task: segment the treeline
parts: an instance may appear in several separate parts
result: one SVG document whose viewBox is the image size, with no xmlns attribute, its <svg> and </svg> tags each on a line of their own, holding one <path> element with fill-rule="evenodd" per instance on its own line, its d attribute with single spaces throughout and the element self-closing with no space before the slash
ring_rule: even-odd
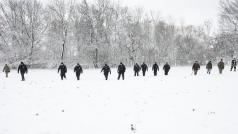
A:
<svg viewBox="0 0 238 134">
<path fill-rule="evenodd" d="M 108 0 L 97 0 L 90 4 L 85 0 L 78 2 L 59 0 L 54 0 L 48 3 L 43 3 L 38 0 L 4 0 L 0 2 L 0 56 L 2 64 L 6 62 L 13 64 L 23 60 L 28 64 L 37 67 L 54 67 L 61 61 L 74 65 L 77 62 L 92 67 L 98 67 L 106 63 L 112 66 L 117 64 L 121 61 L 127 65 L 132 65 L 136 62 L 144 62 L 151 64 L 155 62 L 162 63 L 167 61 L 171 64 L 176 65 L 184 65 L 191 64 L 195 59 L 204 64 L 207 60 L 215 60 L 219 58 L 230 58 L 234 56 L 237 49 L 236 41 L 232 43 L 238 36 L 233 35 L 234 31 L 230 32 L 224 30 L 230 30 L 232 24 L 228 25 L 230 19 L 226 15 L 225 11 L 229 5 L 235 3 L 221 2 L 221 18 L 220 16 L 222 30 L 216 34 L 211 33 L 212 24 L 206 21 L 203 26 L 193 26 L 177 25 L 174 23 L 168 22 L 157 15 L 152 13 L 148 13 L 139 8 L 132 9 Z"/>
</svg>

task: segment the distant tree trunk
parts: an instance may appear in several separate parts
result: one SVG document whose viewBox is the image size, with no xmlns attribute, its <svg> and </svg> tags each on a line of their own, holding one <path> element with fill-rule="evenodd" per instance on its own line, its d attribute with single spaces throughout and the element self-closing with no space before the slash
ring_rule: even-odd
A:
<svg viewBox="0 0 238 134">
<path fill-rule="evenodd" d="M 95 58 L 94 67 L 97 68 L 98 68 L 98 49 L 96 47 L 95 52 Z"/>
<path fill-rule="evenodd" d="M 65 46 L 65 40 L 64 40 L 62 46 L 62 50 L 61 59 L 63 62 L 64 58 Z"/>
<path fill-rule="evenodd" d="M 62 51 L 61 58 L 62 62 L 64 59 L 65 54 L 64 56 L 65 53 L 65 47 L 67 35 L 67 28 L 64 33 L 64 38 L 62 46 Z"/>
</svg>

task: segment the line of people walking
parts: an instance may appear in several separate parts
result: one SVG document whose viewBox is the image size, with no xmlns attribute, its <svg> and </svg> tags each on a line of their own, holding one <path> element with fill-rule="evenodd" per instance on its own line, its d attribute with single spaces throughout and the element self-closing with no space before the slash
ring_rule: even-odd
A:
<svg viewBox="0 0 238 134">
<path fill-rule="evenodd" d="M 144 61 L 143 63 L 140 67 L 137 62 L 136 64 L 135 62 L 134 69 L 134 76 L 139 76 L 140 69 L 141 71 L 142 69 L 142 74 L 144 77 L 147 71 L 148 71 L 148 67 L 145 63 Z M 157 74 L 159 71 L 159 67 L 157 63 L 155 62 L 152 67 L 152 70 L 154 74 L 154 76 L 157 76 Z M 168 75 L 170 69 L 170 65 L 166 62 L 167 63 L 163 66 L 164 74 L 167 75 Z"/>
<path fill-rule="evenodd" d="M 142 70 L 142 76 L 145 76 L 147 71 L 148 71 L 148 67 L 146 63 L 144 62 L 140 65 L 137 63 L 134 64 L 134 69 L 133 67 L 135 77 L 138 77 L 141 70 Z M 117 71 L 118 75 L 117 79 L 119 80 L 122 78 L 123 81 L 125 78 L 126 66 L 121 62 L 118 66 L 118 67 Z M 17 72 L 21 74 L 22 81 L 25 81 L 25 74 L 29 73 L 28 72 L 28 69 L 26 65 L 25 65 L 22 61 L 18 67 L 18 68 Z M 62 61 L 58 68 L 58 73 L 60 73 L 61 80 L 66 79 L 67 68 L 65 64 Z M 82 67 L 78 62 L 74 68 L 74 71 L 76 75 L 77 80 L 80 80 L 80 76 L 83 72 L 83 68 Z M 109 66 L 106 64 L 102 67 L 101 71 L 104 75 L 105 76 L 105 80 L 108 80 L 109 74 L 111 74 L 111 70 Z M 200 70 L 200 65 L 198 61 L 195 61 L 192 67 L 192 72 L 193 70 L 194 75 L 197 75 L 199 70 Z M 218 63 L 217 65 L 218 67 L 219 72 L 221 75 L 225 67 L 225 65 L 223 61 L 223 59 L 221 59 Z M 154 76 L 158 76 L 157 75 L 159 71 L 159 65 L 155 62 L 152 67 L 152 69 Z M 169 72 L 171 67 L 170 66 L 167 61 L 166 63 L 163 67 L 164 73 L 164 75 L 168 75 Z M 212 68 L 213 68 L 212 61 L 210 61 L 206 64 L 207 74 L 211 74 Z M 231 61 L 231 66 L 230 71 L 236 71 L 237 62 L 235 58 Z M 4 71 L 7 79 L 9 72 L 10 74 L 10 68 L 6 63 L 3 69 L 3 73 Z"/>
<path fill-rule="evenodd" d="M 219 71 L 219 75 L 220 73 L 221 75 L 225 67 L 225 62 L 224 64 L 223 59 L 222 59 L 218 62 L 217 66 Z M 196 74 L 197 76 L 198 70 L 200 70 L 200 64 L 197 62 L 199 61 L 195 61 L 195 62 L 192 67 L 192 72 L 193 70 L 195 76 Z M 213 68 L 212 61 L 210 61 L 206 64 L 207 74 L 211 74 L 212 68 Z M 237 62 L 235 58 L 231 61 L 231 67 L 230 71 L 236 71 Z"/>
</svg>

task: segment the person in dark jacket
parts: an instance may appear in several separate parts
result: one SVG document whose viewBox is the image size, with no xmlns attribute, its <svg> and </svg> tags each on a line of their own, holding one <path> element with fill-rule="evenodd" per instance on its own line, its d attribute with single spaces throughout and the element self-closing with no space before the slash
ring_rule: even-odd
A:
<svg viewBox="0 0 238 134">
<path fill-rule="evenodd" d="M 231 63 L 231 67 L 230 71 L 232 71 L 234 69 L 235 72 L 236 70 L 237 62 L 235 58 L 234 58 Z"/>
<path fill-rule="evenodd" d="M 134 66 L 134 76 L 139 76 L 139 71 L 141 70 L 140 66 L 136 63 Z"/>
<path fill-rule="evenodd" d="M 105 79 L 108 80 L 108 74 L 110 73 L 111 75 L 111 70 L 109 66 L 106 64 L 105 64 L 101 71 L 102 72 L 104 72 Z"/>
<path fill-rule="evenodd" d="M 8 73 L 10 72 L 10 68 L 6 63 L 3 69 L 3 73 L 4 71 L 6 75 L 6 78 L 8 78 Z"/>
<path fill-rule="evenodd" d="M 159 71 L 159 67 L 157 63 L 155 61 L 155 63 L 152 67 L 152 71 L 154 72 L 154 76 L 157 76 L 157 72 Z"/>
<path fill-rule="evenodd" d="M 192 67 L 192 69 L 194 73 L 194 75 L 197 75 L 198 70 L 200 70 L 200 65 L 197 60 L 196 62 L 195 60 L 195 62 Z"/>
<path fill-rule="evenodd" d="M 207 74 L 210 74 L 212 69 L 212 61 L 209 61 L 206 66 L 207 72 Z"/>
<path fill-rule="evenodd" d="M 124 79 L 124 74 L 126 70 L 126 69 L 125 65 L 121 62 L 119 66 L 118 67 L 118 72 L 117 70 L 118 74 L 118 81 L 122 75 L 122 77 L 123 81 Z"/>
<path fill-rule="evenodd" d="M 26 81 L 25 80 L 24 74 L 27 73 L 28 73 L 28 69 L 26 65 L 22 62 L 21 62 L 18 68 L 18 74 L 20 72 L 22 79 L 22 81 Z"/>
<path fill-rule="evenodd" d="M 58 69 L 58 74 L 60 71 L 61 80 L 63 80 L 63 78 L 66 78 L 67 69 L 66 64 L 65 66 L 63 62 L 62 61 Z"/>
<path fill-rule="evenodd" d="M 222 58 L 221 60 L 218 64 L 219 73 L 222 74 L 222 72 L 225 66 Z"/>
<path fill-rule="evenodd" d="M 142 71 L 143 75 L 144 77 L 147 70 L 148 72 L 148 67 L 145 63 L 144 61 L 143 64 L 141 66 Z"/>
<path fill-rule="evenodd" d="M 163 67 L 163 68 L 165 75 L 168 75 L 168 73 L 170 69 L 170 66 L 167 61 L 166 63 Z"/>
<path fill-rule="evenodd" d="M 74 72 L 76 73 L 77 80 L 80 80 L 80 74 L 84 72 L 83 71 L 82 67 L 78 62 L 77 64 L 74 68 Z"/>
</svg>

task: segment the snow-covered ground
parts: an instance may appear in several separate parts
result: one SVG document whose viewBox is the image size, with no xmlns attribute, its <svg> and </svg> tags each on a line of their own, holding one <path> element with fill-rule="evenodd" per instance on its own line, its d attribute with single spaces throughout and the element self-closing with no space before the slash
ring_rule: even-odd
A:
<svg viewBox="0 0 238 134">
<path fill-rule="evenodd" d="M 68 70 L 67 76 L 67 80 L 61 81 L 57 70 L 29 70 L 25 82 L 20 81 L 20 75 L 13 69 L 8 79 L 4 78 L 4 73 L 0 73 L 0 134 L 131 134 L 130 125 L 134 123 L 137 134 L 238 134 L 238 73 L 229 72 L 228 66 L 223 75 L 219 75 L 216 66 L 211 75 L 207 75 L 204 67 L 198 72 L 198 76 L 191 75 L 191 67 L 176 67 L 171 70 L 169 76 L 164 76 L 161 71 L 157 77 L 153 77 L 151 67 L 146 77 L 134 77 L 131 67 L 127 69 L 125 81 L 115 79 L 117 76 L 115 68 L 112 71 L 112 75 L 109 76 L 109 81 L 105 81 L 102 73 L 98 70 L 85 70 L 80 81 L 77 81 L 75 75 L 72 70 Z"/>
</svg>

